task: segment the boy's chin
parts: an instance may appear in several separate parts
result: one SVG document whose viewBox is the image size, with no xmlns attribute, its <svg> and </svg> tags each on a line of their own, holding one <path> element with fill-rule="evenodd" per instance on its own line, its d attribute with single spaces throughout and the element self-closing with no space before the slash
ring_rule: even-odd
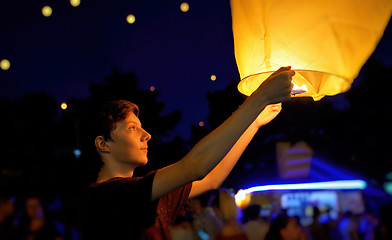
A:
<svg viewBox="0 0 392 240">
<path fill-rule="evenodd" d="M 146 159 L 139 159 L 136 164 L 138 167 L 141 166 L 143 166 L 147 164 L 148 162 L 148 158 L 144 158 Z"/>
</svg>

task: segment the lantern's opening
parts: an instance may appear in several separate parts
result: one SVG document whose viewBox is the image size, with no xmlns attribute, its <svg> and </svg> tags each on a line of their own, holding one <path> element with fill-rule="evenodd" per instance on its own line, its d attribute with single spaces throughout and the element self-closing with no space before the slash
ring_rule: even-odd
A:
<svg viewBox="0 0 392 240">
<path fill-rule="evenodd" d="M 321 99 L 326 95 L 335 95 L 349 90 L 351 86 L 351 82 L 347 79 L 341 76 L 330 73 L 318 71 L 310 70 L 297 69 L 293 69 L 296 73 L 293 78 L 293 83 L 299 88 L 293 88 L 293 90 L 302 90 L 292 92 L 294 97 L 311 97 L 316 101 Z M 248 96 L 252 94 L 273 72 L 272 70 L 268 72 L 263 72 L 245 77 L 238 85 L 238 90 L 242 93 Z"/>
<path fill-rule="evenodd" d="M 293 81 L 292 80 L 293 86 L 291 93 L 293 95 L 305 93 L 309 92 L 308 91 L 308 89 L 305 84 L 304 84 L 300 86 L 299 86 Z"/>
</svg>

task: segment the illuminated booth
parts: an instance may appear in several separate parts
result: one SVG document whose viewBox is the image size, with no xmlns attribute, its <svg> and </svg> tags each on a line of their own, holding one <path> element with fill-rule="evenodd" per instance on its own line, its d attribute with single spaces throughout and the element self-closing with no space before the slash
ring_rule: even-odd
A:
<svg viewBox="0 0 392 240">
<path fill-rule="evenodd" d="M 347 180 L 320 182 L 310 182 L 286 184 L 263 185 L 239 190 L 235 196 L 236 202 L 242 209 L 252 204 L 259 204 L 262 208 L 261 216 L 268 217 L 274 213 L 280 212 L 284 209 L 289 216 L 297 216 L 301 218 L 301 223 L 305 226 L 312 223 L 313 207 L 317 207 L 324 213 L 326 218 L 334 220 L 338 219 L 340 213 L 350 211 L 356 214 L 361 214 L 365 212 L 365 202 L 362 191 L 367 187 L 367 182 L 358 179 L 354 180 Z"/>
<path fill-rule="evenodd" d="M 246 188 L 239 190 L 235 196 L 236 202 L 241 208 L 245 208 L 251 204 L 259 204 L 262 208 L 261 216 L 268 217 L 275 213 L 285 209 L 290 216 L 299 216 L 303 225 L 306 226 L 312 223 L 313 207 L 318 207 L 324 214 L 324 219 L 328 219 L 337 220 L 340 214 L 350 211 L 356 214 L 362 214 L 369 207 L 376 210 L 387 201 L 391 202 L 392 198 L 382 190 L 376 188 L 370 184 L 361 176 L 340 166 L 335 165 L 330 162 L 314 154 L 313 150 L 304 142 L 299 142 L 295 144 L 291 144 L 286 142 L 281 142 L 277 144 L 276 162 L 278 175 L 274 179 L 270 176 L 266 179 L 259 181 L 265 173 L 260 173 L 260 179 L 252 175 L 253 179 L 244 184 Z"/>
</svg>

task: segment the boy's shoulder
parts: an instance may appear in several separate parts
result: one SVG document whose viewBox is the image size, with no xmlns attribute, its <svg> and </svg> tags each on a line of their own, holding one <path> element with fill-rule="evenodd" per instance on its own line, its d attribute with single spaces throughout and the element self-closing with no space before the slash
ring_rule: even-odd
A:
<svg viewBox="0 0 392 240">
<path fill-rule="evenodd" d="M 148 202 L 150 201 L 154 176 L 154 172 L 152 172 L 143 177 L 125 177 L 127 178 L 119 177 L 113 178 L 103 182 L 90 184 L 83 192 L 83 199 L 89 203 L 95 202 L 99 205 L 104 204 L 109 204 L 111 203 L 116 205 L 120 204 L 125 204 L 126 201 L 130 201 L 136 204 L 140 204 L 147 201 Z"/>
<path fill-rule="evenodd" d="M 139 185 L 144 184 L 151 184 L 152 186 L 153 179 L 155 175 L 155 171 L 153 171 L 144 176 L 140 177 L 115 177 L 105 181 L 101 182 L 96 182 L 91 184 L 86 188 L 89 189 L 97 189 L 111 187 L 125 185 L 131 185 L 135 184 Z"/>
<path fill-rule="evenodd" d="M 108 186 L 112 185 L 121 184 L 135 183 L 143 179 L 145 177 L 117 177 L 101 182 L 96 182 L 89 185 L 88 188 L 96 188 Z"/>
</svg>

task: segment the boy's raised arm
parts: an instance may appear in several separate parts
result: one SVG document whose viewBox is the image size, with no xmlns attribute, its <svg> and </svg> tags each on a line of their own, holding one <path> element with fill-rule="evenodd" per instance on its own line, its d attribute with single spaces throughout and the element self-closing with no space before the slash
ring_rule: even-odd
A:
<svg viewBox="0 0 392 240">
<path fill-rule="evenodd" d="M 154 179 L 152 191 L 152 201 L 171 192 L 178 188 L 196 180 L 202 179 L 213 169 L 214 169 L 230 150 L 245 131 L 251 124 L 265 107 L 270 104 L 282 102 L 289 99 L 292 86 L 291 79 L 295 73 L 288 67 L 284 67 L 273 73 L 244 103 L 236 112 L 221 125 L 195 145 L 193 149 L 183 158 L 178 162 L 157 171 Z"/>
</svg>

